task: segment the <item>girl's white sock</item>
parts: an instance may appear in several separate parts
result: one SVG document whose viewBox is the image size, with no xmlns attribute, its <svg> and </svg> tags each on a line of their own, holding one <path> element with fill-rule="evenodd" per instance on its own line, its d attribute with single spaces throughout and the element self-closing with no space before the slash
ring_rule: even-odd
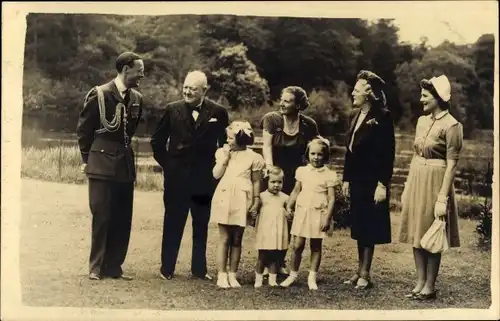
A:
<svg viewBox="0 0 500 321">
<path fill-rule="evenodd" d="M 236 277 L 236 272 L 230 272 L 229 271 L 228 276 L 229 285 L 234 288 L 238 288 L 241 287 L 241 286 L 237 280 Z"/>
<path fill-rule="evenodd" d="M 269 285 L 275 287 L 273 286 L 278 286 L 277 281 L 277 274 L 274 274 L 270 273 L 269 276 Z"/>
<path fill-rule="evenodd" d="M 317 272 L 313 271 L 309 271 L 308 281 L 308 285 L 310 290 L 317 290 L 318 288 L 316 281 L 316 278 Z"/>
<path fill-rule="evenodd" d="M 280 285 L 283 287 L 288 287 L 292 284 L 294 283 L 298 276 L 298 271 L 295 271 L 291 270 L 289 275 Z"/>
<path fill-rule="evenodd" d="M 218 287 L 223 288 L 230 288 L 230 286 L 228 282 L 228 276 L 226 272 L 219 272 L 218 274 L 217 285 Z"/>
<path fill-rule="evenodd" d="M 263 274 L 258 274 L 260 273 L 255 272 L 255 282 L 254 286 L 255 288 L 259 288 L 263 286 Z"/>
</svg>

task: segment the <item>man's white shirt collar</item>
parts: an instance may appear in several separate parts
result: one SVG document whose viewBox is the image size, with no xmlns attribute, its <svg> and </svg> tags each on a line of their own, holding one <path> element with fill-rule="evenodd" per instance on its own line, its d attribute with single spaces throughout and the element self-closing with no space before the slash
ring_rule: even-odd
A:
<svg viewBox="0 0 500 321">
<path fill-rule="evenodd" d="M 123 83 L 119 77 L 116 77 L 114 80 L 114 82 L 119 92 L 121 97 L 124 98 L 125 96 L 125 91 L 128 89 Z"/>
</svg>

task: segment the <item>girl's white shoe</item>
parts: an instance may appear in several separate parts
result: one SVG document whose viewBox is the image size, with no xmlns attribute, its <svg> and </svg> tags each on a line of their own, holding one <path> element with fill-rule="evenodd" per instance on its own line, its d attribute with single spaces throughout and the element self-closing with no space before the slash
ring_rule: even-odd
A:
<svg viewBox="0 0 500 321">
<path fill-rule="evenodd" d="M 308 286 L 310 290 L 318 290 L 318 287 L 316 281 L 316 272 L 310 271 L 308 278 Z"/>
<path fill-rule="evenodd" d="M 231 287 L 229 283 L 228 282 L 228 274 L 224 272 L 220 272 L 218 273 L 217 286 L 220 288 L 229 288 Z"/>
<path fill-rule="evenodd" d="M 255 276 L 255 281 L 254 286 L 255 288 L 259 288 L 263 286 L 263 275 L 261 274 L 256 273 Z"/>
<path fill-rule="evenodd" d="M 236 277 L 236 273 L 234 272 L 229 272 L 228 277 L 228 279 L 230 287 L 235 288 L 240 288 L 241 286 L 237 280 Z"/>
<path fill-rule="evenodd" d="M 288 287 L 296 281 L 298 275 L 296 271 L 291 271 L 289 276 L 280 284 L 283 287 Z"/>
<path fill-rule="evenodd" d="M 308 285 L 310 290 L 318 290 L 318 287 L 316 283 L 316 280 L 308 280 Z"/>
<path fill-rule="evenodd" d="M 277 274 L 271 274 L 270 272 L 269 277 L 269 286 L 274 287 L 279 286 L 277 282 Z"/>
</svg>

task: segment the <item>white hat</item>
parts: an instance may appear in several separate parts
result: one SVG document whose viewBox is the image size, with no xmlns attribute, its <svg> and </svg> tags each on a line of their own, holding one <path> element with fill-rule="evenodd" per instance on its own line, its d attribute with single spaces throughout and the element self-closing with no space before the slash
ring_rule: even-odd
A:
<svg viewBox="0 0 500 321">
<path fill-rule="evenodd" d="M 447 102 L 450 100 L 451 96 L 451 85 L 448 79 L 445 75 L 440 75 L 442 76 L 430 78 L 430 81 L 436 90 L 436 91 L 443 101 Z"/>
</svg>

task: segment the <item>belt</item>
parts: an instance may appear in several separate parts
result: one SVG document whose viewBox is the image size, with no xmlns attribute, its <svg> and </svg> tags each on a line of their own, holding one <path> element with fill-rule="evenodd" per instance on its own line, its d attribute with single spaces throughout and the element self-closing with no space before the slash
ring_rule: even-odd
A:
<svg viewBox="0 0 500 321">
<path fill-rule="evenodd" d="M 442 159 L 429 159 L 416 155 L 413 160 L 419 164 L 431 166 L 446 167 L 446 160 Z"/>
<path fill-rule="evenodd" d="M 123 140 L 116 140 L 108 138 L 106 138 L 103 134 L 105 133 L 100 133 L 102 134 L 98 134 L 95 136 L 95 140 L 100 139 L 98 140 L 106 141 L 124 148 L 127 149 L 131 148 L 130 139 L 128 136 L 123 138 L 125 139 Z"/>
</svg>

